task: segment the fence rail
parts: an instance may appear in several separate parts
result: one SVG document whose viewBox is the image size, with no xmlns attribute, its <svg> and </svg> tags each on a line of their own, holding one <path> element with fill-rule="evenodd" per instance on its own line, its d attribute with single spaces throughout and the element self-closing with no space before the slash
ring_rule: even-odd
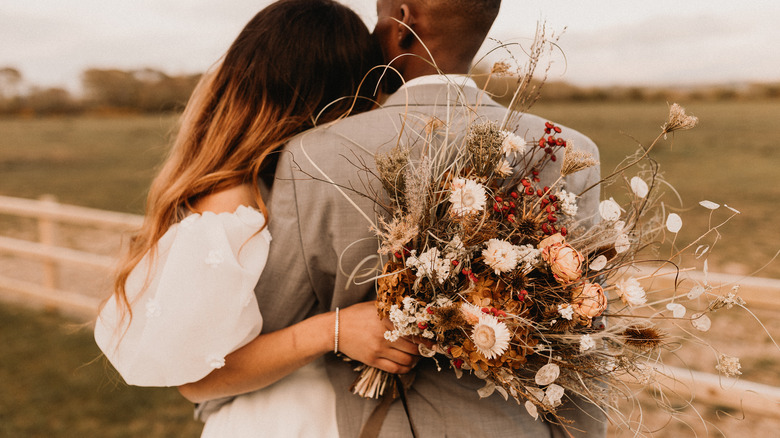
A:
<svg viewBox="0 0 780 438">
<path fill-rule="evenodd" d="M 75 267 L 89 270 L 99 276 L 107 277 L 117 262 L 114 256 L 97 254 L 62 246 L 59 225 L 64 224 L 86 229 L 90 228 L 109 231 L 116 234 L 117 242 L 120 233 L 139 228 L 144 220 L 142 216 L 57 203 L 50 195 L 36 200 L 0 196 L 0 215 L 32 219 L 36 221 L 37 241 L 26 240 L 15 237 L 0 236 L 0 255 L 9 255 L 16 258 L 31 259 L 40 263 L 40 274 L 42 280 L 36 283 L 28 279 L 12 278 L 0 272 L 0 293 L 11 298 L 50 307 L 55 307 L 84 318 L 93 318 L 100 301 L 99 297 L 64 289 L 59 275 L 61 266 Z M 100 294 L 104 297 L 108 292 Z"/>
<path fill-rule="evenodd" d="M 60 264 L 75 265 L 93 269 L 106 275 L 116 262 L 114 257 L 57 246 L 57 225 L 61 223 L 112 230 L 119 233 L 139 227 L 142 223 L 142 217 L 134 215 L 60 204 L 51 199 L 39 200 L 22 199 L 0 196 L 0 214 L 37 219 L 39 242 L 0 236 L 0 253 L 40 260 L 44 265 L 43 284 L 0 276 L 0 292 L 11 293 L 90 318 L 94 317 L 100 299 L 61 289 L 56 273 Z M 695 394 L 697 401 L 780 418 L 780 388 L 747 381 L 722 378 L 715 375 L 678 368 L 670 367 L 659 371 L 659 381 L 683 396 Z M 711 273 L 707 277 L 707 283 L 717 287 L 729 287 L 733 284 L 741 284 L 740 295 L 751 304 L 774 310 L 780 310 L 780 280 L 733 276 Z M 659 286 L 674 289 L 674 275 L 662 275 L 652 281 L 664 282 Z M 705 280 L 701 274 L 693 274 L 692 279 L 702 284 Z M 637 275 L 649 275 L 653 270 L 644 270 Z"/>
</svg>

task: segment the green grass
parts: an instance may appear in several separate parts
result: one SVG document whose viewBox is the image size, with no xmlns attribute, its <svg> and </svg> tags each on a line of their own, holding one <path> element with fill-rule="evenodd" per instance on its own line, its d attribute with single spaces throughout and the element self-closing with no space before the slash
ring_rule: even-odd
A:
<svg viewBox="0 0 780 438">
<path fill-rule="evenodd" d="M 0 307 L 0 343 L 3 347 L 0 375 L 0 437 L 169 437 L 198 437 L 202 426 L 192 419 L 192 405 L 180 396 L 175 389 L 129 387 L 119 380 L 115 372 L 105 361 L 93 340 L 91 331 L 55 314 L 24 309 L 3 303 Z"/>
<path fill-rule="evenodd" d="M 696 129 L 676 133 L 672 140 L 659 144 L 653 154 L 666 178 L 682 196 L 682 205 L 671 195 L 665 200 L 671 207 L 681 208 L 684 225 L 677 242 L 688 243 L 707 230 L 708 212 L 697 204 L 704 199 L 732 206 L 743 213 L 728 224 L 710 259 L 712 269 L 749 274 L 768 262 L 780 248 L 775 219 L 780 193 L 780 161 L 773 145 L 780 136 L 780 101 L 752 102 L 734 101 L 729 102 L 698 102 L 687 105 L 688 112 L 701 118 Z M 175 116 L 154 116 L 45 118 L 39 119 L 0 119 L 0 194 L 32 198 L 51 192 L 62 202 L 110 210 L 142 213 L 146 190 L 168 147 Z M 600 146 L 604 173 L 636 150 L 636 139 L 646 145 L 657 135 L 669 111 L 664 103 L 589 103 L 538 103 L 531 111 L 587 134 Z M 775 261 L 757 275 L 780 278 L 780 261 Z M 725 218 L 725 210 L 721 209 L 712 217 L 716 222 Z"/>
<path fill-rule="evenodd" d="M 0 195 L 36 198 L 44 194 L 54 194 L 61 202 L 103 209 L 136 213 L 142 213 L 147 188 L 168 148 L 169 137 L 175 122 L 175 115 L 151 116 L 99 117 L 73 117 L 30 119 L 0 119 Z"/>
<path fill-rule="evenodd" d="M 748 274 L 765 265 L 780 248 L 780 235 L 777 231 L 777 204 L 780 199 L 780 159 L 774 145 L 780 136 L 780 102 L 697 102 L 686 106 L 687 112 L 700 118 L 700 123 L 694 130 L 677 132 L 656 146 L 652 154 L 659 163 L 665 178 L 682 197 L 682 205 L 671 192 L 664 200 L 673 209 L 680 209 L 684 225 L 677 240 L 677 244 L 691 242 L 708 229 L 709 211 L 698 205 L 699 200 L 707 200 L 731 206 L 742 212 L 722 229 L 722 238 L 716 245 L 710 259 L 711 269 Z M 603 175 L 612 170 L 628 155 L 636 150 L 638 141 L 647 147 L 657 135 L 668 114 L 668 106 L 663 103 L 556 103 L 535 105 L 533 112 L 562 123 L 591 137 L 600 147 Z M 780 261 L 776 260 L 756 275 L 780 279 Z M 711 217 L 714 225 L 727 218 L 726 209 L 720 209 Z M 634 169 L 626 172 L 628 178 L 636 174 Z M 610 188 L 607 193 L 616 192 L 617 188 Z"/>
</svg>

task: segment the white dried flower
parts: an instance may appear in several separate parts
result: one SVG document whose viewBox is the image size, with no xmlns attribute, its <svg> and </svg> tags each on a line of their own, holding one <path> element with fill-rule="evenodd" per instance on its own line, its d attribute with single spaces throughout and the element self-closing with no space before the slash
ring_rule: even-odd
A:
<svg viewBox="0 0 780 438">
<path fill-rule="evenodd" d="M 718 364 L 715 369 L 722 373 L 727 377 L 735 377 L 742 374 L 740 370 L 741 369 L 741 365 L 738 357 L 729 356 L 724 354 L 721 354 L 718 360 Z"/>
<path fill-rule="evenodd" d="M 558 406 L 561 404 L 561 400 L 564 394 L 564 388 L 559 385 L 555 384 L 551 384 L 545 391 L 545 395 L 542 402 L 547 406 L 549 406 L 553 408 Z"/>
<path fill-rule="evenodd" d="M 602 270 L 606 265 L 607 267 L 607 258 L 602 255 L 601 255 L 593 259 L 593 260 L 588 267 L 590 270 L 594 271 L 598 271 Z"/>
<path fill-rule="evenodd" d="M 499 321 L 495 316 L 484 314 L 479 317 L 479 322 L 475 325 L 471 335 L 471 339 L 474 343 L 478 352 L 488 359 L 492 359 L 501 356 L 507 349 L 512 336 L 508 328 L 504 322 Z"/>
<path fill-rule="evenodd" d="M 507 272 L 513 270 L 517 266 L 518 260 L 518 254 L 514 246 L 510 243 L 506 241 L 498 239 L 490 239 L 487 243 L 487 248 L 482 251 L 485 263 L 494 270 L 497 275 L 503 272 Z"/>
<path fill-rule="evenodd" d="M 542 386 L 548 385 L 552 383 L 559 377 L 560 373 L 560 369 L 558 365 L 553 363 L 549 363 L 541 367 L 537 372 L 535 376 L 535 381 L 537 385 Z"/>
<path fill-rule="evenodd" d="M 578 206 L 576 202 L 576 196 L 574 193 L 570 193 L 564 190 L 561 190 L 556 193 L 556 197 L 558 198 L 560 208 L 562 213 L 567 216 L 572 217 L 576 216 L 578 211 Z"/>
<path fill-rule="evenodd" d="M 524 405 L 526 410 L 530 416 L 532 416 L 536 421 L 539 417 L 538 410 L 535 404 L 530 401 L 526 401 Z"/>
<path fill-rule="evenodd" d="M 438 248 L 433 247 L 418 256 L 413 252 L 406 260 L 406 266 L 416 269 L 418 277 L 427 277 L 437 279 L 439 283 L 443 283 L 449 275 L 452 264 L 451 259 L 441 258 Z"/>
<path fill-rule="evenodd" d="M 607 258 L 603 255 L 600 255 L 594 259 L 589 265 L 589 269 L 594 271 L 598 271 L 602 269 L 606 266 L 607 262 Z"/>
<path fill-rule="evenodd" d="M 518 265 L 522 266 L 523 270 L 530 270 L 533 266 L 539 262 L 542 251 L 531 245 L 526 245 L 514 246 L 518 261 Z"/>
<path fill-rule="evenodd" d="M 573 307 L 568 304 L 562 304 L 558 305 L 558 312 L 561 316 L 563 318 L 570 321 L 573 319 L 574 311 Z"/>
<path fill-rule="evenodd" d="M 670 303 L 665 306 L 668 310 L 672 311 L 673 317 L 677 318 L 681 318 L 685 316 L 687 309 L 682 305 L 678 303 Z"/>
<path fill-rule="evenodd" d="M 635 306 L 644 305 L 646 302 L 646 293 L 639 283 L 634 277 L 626 278 L 619 280 L 616 285 L 618 294 L 622 301 L 630 306 Z"/>
<path fill-rule="evenodd" d="M 473 180 L 461 178 L 454 178 L 452 182 L 452 191 L 448 200 L 452 203 L 452 210 L 454 214 L 460 216 L 478 212 L 483 210 L 486 204 L 487 197 L 485 187 Z"/>
<path fill-rule="evenodd" d="M 675 213 L 670 213 L 667 218 L 666 223 L 666 227 L 670 232 L 675 233 L 679 232 L 682 226 L 682 221 L 680 216 Z"/>
<path fill-rule="evenodd" d="M 711 327 L 711 321 L 709 317 L 705 314 L 701 313 L 696 314 L 692 315 L 691 323 L 694 328 L 698 330 L 703 332 L 707 332 Z"/>
<path fill-rule="evenodd" d="M 513 170 L 510 164 L 507 160 L 503 159 L 501 159 L 498 164 L 496 168 L 496 172 L 499 176 L 503 177 L 507 177 L 513 174 Z"/>
<path fill-rule="evenodd" d="M 645 198 L 649 192 L 649 188 L 646 182 L 642 178 L 635 176 L 630 181 L 630 185 L 632 190 L 637 197 L 641 198 Z"/>
<path fill-rule="evenodd" d="M 617 236 L 614 245 L 615 251 L 619 254 L 627 251 L 630 249 L 631 243 L 627 234 L 621 234 Z"/>
<path fill-rule="evenodd" d="M 688 292 L 687 297 L 688 298 L 692 300 L 697 298 L 702 295 L 705 291 L 704 287 L 700 285 L 696 285 Z"/>
<path fill-rule="evenodd" d="M 395 331 L 388 331 L 390 330 L 384 332 L 384 339 L 385 339 L 391 342 L 396 342 L 399 338 L 399 337 L 398 333 L 394 330 Z"/>
<path fill-rule="evenodd" d="M 706 200 L 704 200 L 699 202 L 700 205 L 708 209 L 713 210 L 717 209 L 721 206 L 719 204 Z"/>
<path fill-rule="evenodd" d="M 525 154 L 527 150 L 527 146 L 524 139 L 511 132 L 507 131 L 503 131 L 505 136 L 502 142 L 502 152 L 507 156 L 514 153 L 517 154 Z"/>
<path fill-rule="evenodd" d="M 611 198 L 608 200 L 601 201 L 599 205 L 599 212 L 601 217 L 606 221 L 616 221 L 620 218 L 621 214 L 621 209 L 618 203 L 613 200 L 615 199 Z"/>
<path fill-rule="evenodd" d="M 579 352 L 584 352 L 589 350 L 595 348 L 596 344 L 594 339 L 592 338 L 590 334 L 585 334 L 580 337 L 579 348 Z"/>
</svg>

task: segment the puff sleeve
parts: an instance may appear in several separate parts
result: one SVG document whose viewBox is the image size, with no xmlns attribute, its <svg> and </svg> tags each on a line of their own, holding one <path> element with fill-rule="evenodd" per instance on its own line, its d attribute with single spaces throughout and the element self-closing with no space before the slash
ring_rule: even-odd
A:
<svg viewBox="0 0 780 438">
<path fill-rule="evenodd" d="M 126 291 L 132 312 L 132 320 L 123 315 L 114 296 L 105 304 L 98 317 L 95 328 L 95 339 L 102 351 L 128 384 L 142 386 L 176 386 L 200 380 L 214 370 L 224 365 L 226 355 L 249 342 L 259 334 L 262 327 L 262 318 L 253 289 L 267 261 L 271 237 L 267 229 L 257 233 L 265 221 L 261 212 L 241 205 L 234 213 L 213 213 L 193 214 L 171 227 L 158 242 L 154 259 L 147 253 L 126 281 Z"/>
</svg>

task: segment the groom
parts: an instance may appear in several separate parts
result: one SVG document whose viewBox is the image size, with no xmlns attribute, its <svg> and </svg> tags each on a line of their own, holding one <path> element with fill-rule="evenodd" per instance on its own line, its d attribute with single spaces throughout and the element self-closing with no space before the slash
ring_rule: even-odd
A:
<svg viewBox="0 0 780 438">
<path fill-rule="evenodd" d="M 373 282 L 369 280 L 376 272 L 365 273 L 365 268 L 377 265 L 377 241 L 368 227 L 379 213 L 375 202 L 357 193 L 380 193 L 381 188 L 360 165 L 373 166 L 375 152 L 388 150 L 400 142 L 411 145 L 434 117 L 451 125 L 454 130 L 476 118 L 501 122 L 507 110 L 485 96 L 465 74 L 499 11 L 500 0 L 377 0 L 378 23 L 374 32 L 380 40 L 386 60 L 401 74 L 407 83 L 387 99 L 382 107 L 303 134 L 292 140 L 281 154 L 269 206 L 272 219 L 268 225 L 274 239 L 266 268 L 256 289 L 259 302 L 263 303 L 264 331 L 274 331 L 303 319 L 308 315 L 375 299 Z M 416 378 L 407 394 L 408 418 L 400 401 L 392 404 L 381 425 L 381 437 L 411 437 L 410 420 L 419 437 L 568 437 L 563 428 L 530 417 L 522 407 L 497 395 L 480 400 L 476 391 L 484 382 L 468 374 L 458 381 L 451 370 L 437 371 L 434 361 L 422 358 L 415 370 Z M 348 388 L 356 376 L 352 364 L 330 355 L 327 369 L 337 394 L 337 416 L 342 437 L 357 437 L 379 402 L 352 395 Z M 576 436 L 605 436 L 606 423 L 598 408 L 575 398 L 559 409 L 562 416 L 576 421 L 567 431 Z M 567 177 L 567 190 L 576 193 L 600 179 L 597 167 Z M 526 113 L 519 121 L 514 132 L 525 137 L 542 134 L 545 120 Z M 591 216 L 598 205 L 598 191 L 592 189 L 579 200 L 581 216 Z M 583 135 L 566 128 L 566 137 L 583 150 L 599 156 L 595 144 Z M 461 108 L 477 108 L 476 112 L 448 110 L 447 106 L 458 101 Z M 552 166 L 541 176 L 550 181 L 557 169 Z M 440 76 L 431 61 L 445 74 Z"/>
</svg>

